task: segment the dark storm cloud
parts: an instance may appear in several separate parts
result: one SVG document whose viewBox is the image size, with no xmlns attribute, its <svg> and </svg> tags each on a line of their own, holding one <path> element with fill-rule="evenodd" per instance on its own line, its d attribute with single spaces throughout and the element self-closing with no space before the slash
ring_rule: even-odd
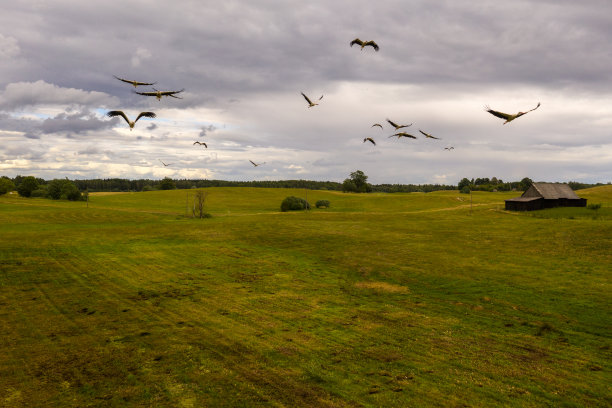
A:
<svg viewBox="0 0 612 408">
<path fill-rule="evenodd" d="M 71 113 L 64 112 L 59 114 L 52 118 L 48 118 L 43 121 L 40 126 L 40 129 L 43 134 L 62 133 L 81 134 L 90 131 L 99 130 L 113 127 L 116 124 L 117 120 L 101 120 L 94 114 L 88 111 L 81 112 Z"/>
</svg>

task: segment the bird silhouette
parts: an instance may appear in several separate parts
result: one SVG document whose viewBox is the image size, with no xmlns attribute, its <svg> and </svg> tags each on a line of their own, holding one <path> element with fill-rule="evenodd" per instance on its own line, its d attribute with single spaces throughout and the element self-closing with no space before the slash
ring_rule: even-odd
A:
<svg viewBox="0 0 612 408">
<path fill-rule="evenodd" d="M 159 159 L 158 160 L 166 167 L 171 165 L 173 164 L 167 164 L 162 161 Z"/>
<path fill-rule="evenodd" d="M 207 148 L 207 144 L 204 142 L 195 141 L 193 144 L 194 145 L 199 144 L 197 145 L 202 145 L 206 148 Z"/>
<path fill-rule="evenodd" d="M 159 101 L 164 96 L 169 96 L 178 99 L 182 99 L 182 98 L 175 96 L 175 95 L 184 91 L 184 89 L 182 89 L 178 91 L 159 91 L 153 87 L 154 91 L 155 92 L 140 92 L 134 91 L 134 93 L 145 96 L 155 96 Z"/>
<path fill-rule="evenodd" d="M 539 108 L 541 104 L 538 102 L 537 106 L 534 108 L 525 112 L 518 112 L 517 114 L 511 115 L 513 114 L 508 114 L 490 109 L 487 105 L 484 109 L 489 113 L 497 117 L 505 120 L 506 121 L 502 124 L 505 124 L 527 113 L 535 110 Z"/>
<path fill-rule="evenodd" d="M 438 140 L 440 140 L 440 138 L 432 136 L 432 135 L 423 131 L 419 129 L 419 132 L 422 134 L 426 136 L 426 138 L 430 138 Z"/>
<path fill-rule="evenodd" d="M 379 46 L 373 41 L 363 41 L 358 38 L 356 38 L 350 42 L 350 44 L 351 48 L 354 44 L 360 45 L 362 51 L 364 47 L 368 46 L 372 46 L 377 53 L 379 50 Z"/>
<path fill-rule="evenodd" d="M 254 162 L 251 160 L 249 160 L 251 164 L 255 167 L 257 167 L 263 164 L 265 164 L 265 162 L 261 163 L 258 163 L 260 164 Z"/>
<path fill-rule="evenodd" d="M 413 139 L 417 139 L 417 137 L 407 133 L 403 132 L 400 132 L 393 135 L 389 136 L 389 138 L 392 137 L 398 137 L 398 139 L 402 137 L 412 138 Z"/>
<path fill-rule="evenodd" d="M 396 131 L 402 128 L 408 127 L 412 125 L 412 123 L 408 125 L 399 125 L 389 119 L 386 119 L 386 121 L 394 127 Z"/>
<path fill-rule="evenodd" d="M 134 127 L 136 122 L 142 117 L 155 118 L 156 114 L 152 112 L 141 112 L 134 121 L 130 121 L 126 115 L 123 111 L 119 111 L 115 110 L 113 111 L 109 111 L 107 114 L 108 117 L 115 117 L 119 116 L 123 118 L 128 124 L 131 131 Z"/>
<path fill-rule="evenodd" d="M 374 145 L 376 145 L 375 141 L 370 137 L 367 137 L 363 139 L 363 143 L 365 143 L 367 141 L 371 142 Z"/>
<path fill-rule="evenodd" d="M 132 85 L 136 88 L 137 86 L 152 85 L 156 84 L 156 82 L 152 83 L 138 82 L 140 81 L 130 80 L 124 79 L 113 75 L 115 78 L 123 82 L 128 83 Z"/>
<path fill-rule="evenodd" d="M 370 127 L 374 127 L 377 126 L 381 128 L 382 130 L 383 128 L 383 126 L 381 124 L 377 123 L 374 124 Z"/>
<path fill-rule="evenodd" d="M 315 106 L 319 104 L 317 103 L 313 103 L 302 91 L 302 95 L 308 103 L 309 105 L 308 107 L 310 108 Z M 323 94 L 319 99 L 319 101 L 323 98 Z"/>
<path fill-rule="evenodd" d="M 444 150 L 449 150 L 449 151 L 454 149 L 454 147 L 452 146 L 450 147 L 445 147 Z"/>
</svg>

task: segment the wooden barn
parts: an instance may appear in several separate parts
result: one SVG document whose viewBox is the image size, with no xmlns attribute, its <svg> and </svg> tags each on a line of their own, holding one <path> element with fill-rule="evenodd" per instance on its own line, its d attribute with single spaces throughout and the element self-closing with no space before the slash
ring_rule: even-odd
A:
<svg viewBox="0 0 612 408">
<path fill-rule="evenodd" d="M 587 200 L 579 197 L 576 194 L 567 184 L 551 183 L 534 183 L 519 197 L 505 200 L 505 210 L 526 211 L 557 207 L 585 207 Z"/>
</svg>

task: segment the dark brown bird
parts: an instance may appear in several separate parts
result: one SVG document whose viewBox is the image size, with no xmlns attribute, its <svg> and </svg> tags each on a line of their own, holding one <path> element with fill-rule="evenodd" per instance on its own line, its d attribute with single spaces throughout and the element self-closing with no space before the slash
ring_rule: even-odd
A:
<svg viewBox="0 0 612 408">
<path fill-rule="evenodd" d="M 363 139 L 363 143 L 365 143 L 367 141 L 371 142 L 374 145 L 376 145 L 375 141 L 370 137 L 367 137 Z"/>
<path fill-rule="evenodd" d="M 440 138 L 432 136 L 431 134 L 424 132 L 423 131 L 419 129 L 419 132 L 422 134 L 426 136 L 426 138 L 430 138 L 438 140 L 440 140 Z"/>
<path fill-rule="evenodd" d="M 374 127 L 377 126 L 381 128 L 382 130 L 383 128 L 383 126 L 381 124 L 377 123 L 374 124 L 370 127 Z"/>
<path fill-rule="evenodd" d="M 251 164 L 255 167 L 257 167 L 261 165 L 266 163 L 267 162 L 259 163 L 259 164 L 254 162 L 251 160 L 249 160 Z"/>
<path fill-rule="evenodd" d="M 145 96 L 154 96 L 159 100 L 161 100 L 162 96 L 169 96 L 178 99 L 182 99 L 182 98 L 175 96 L 175 95 L 184 91 L 184 89 L 182 89 L 178 91 L 159 91 L 154 88 L 154 92 L 140 92 L 134 91 L 134 93 Z"/>
<path fill-rule="evenodd" d="M 408 127 L 412 125 L 412 123 L 408 125 L 399 125 L 395 123 L 389 119 L 386 119 L 388 123 L 392 125 L 395 129 L 396 131 L 402 128 Z"/>
<path fill-rule="evenodd" d="M 134 127 L 136 122 L 142 117 L 155 118 L 156 114 L 152 112 L 141 112 L 134 121 L 130 121 L 126 115 L 123 111 L 109 111 L 107 114 L 108 117 L 115 117 L 119 116 L 123 118 L 128 124 L 131 131 Z"/>
<path fill-rule="evenodd" d="M 197 145 L 202 145 L 206 148 L 207 148 L 207 144 L 204 142 L 195 141 L 193 144 L 194 145 L 199 144 Z"/>
<path fill-rule="evenodd" d="M 444 150 L 449 150 L 449 151 L 454 149 L 454 147 L 452 146 L 450 147 L 445 147 Z"/>
<path fill-rule="evenodd" d="M 319 104 L 317 103 L 313 103 L 302 91 L 301 95 L 305 98 L 309 105 L 308 107 L 310 108 L 315 106 Z M 323 94 L 319 99 L 319 101 L 323 98 Z"/>
<path fill-rule="evenodd" d="M 152 85 L 156 84 L 156 82 L 152 83 L 138 82 L 140 81 L 130 80 L 124 79 L 113 75 L 115 78 L 123 82 L 128 83 L 132 85 L 136 88 L 138 86 Z"/>
<path fill-rule="evenodd" d="M 490 109 L 487 105 L 484 109 L 489 113 L 497 117 L 505 120 L 506 121 L 502 124 L 505 124 L 527 113 L 535 110 L 539 108 L 541 104 L 538 102 L 537 106 L 534 108 L 525 112 L 518 112 L 517 114 L 511 115 L 513 114 L 508 114 Z"/>
<path fill-rule="evenodd" d="M 393 135 L 389 136 L 389 138 L 394 136 L 398 137 L 398 139 L 402 137 L 412 138 L 413 139 L 417 139 L 417 137 L 407 133 L 403 132 L 400 132 Z"/>
<path fill-rule="evenodd" d="M 360 45 L 362 51 L 364 47 L 368 46 L 372 46 L 377 53 L 379 50 L 379 46 L 373 41 L 363 41 L 358 38 L 356 38 L 350 42 L 350 44 L 351 48 L 354 44 Z"/>
<path fill-rule="evenodd" d="M 159 159 L 158 160 L 166 167 L 171 165 L 172 164 L 167 164 L 162 161 Z"/>
</svg>

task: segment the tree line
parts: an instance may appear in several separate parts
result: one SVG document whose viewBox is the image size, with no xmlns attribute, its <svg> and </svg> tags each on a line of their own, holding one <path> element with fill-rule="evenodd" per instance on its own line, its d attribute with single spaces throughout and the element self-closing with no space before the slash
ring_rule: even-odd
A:
<svg viewBox="0 0 612 408">
<path fill-rule="evenodd" d="M 258 181 L 237 181 L 194 179 L 176 179 L 165 178 L 160 180 L 146 179 L 138 179 L 134 180 L 117 178 L 68 180 L 68 178 L 60 179 L 46 180 L 32 176 L 0 177 L 0 195 L 15 190 L 21 195 L 27 197 L 45 197 L 55 199 L 84 200 L 88 192 L 134 192 L 158 190 L 183 189 L 214 187 L 249 187 L 272 188 L 289 188 L 319 190 L 326 190 L 361 193 L 374 192 L 394 193 L 399 192 L 421 192 L 425 193 L 442 190 L 460 190 L 463 194 L 472 191 L 524 191 L 534 182 L 526 177 L 520 181 L 506 182 L 495 177 L 489 178 L 462 178 L 457 185 L 433 184 L 371 184 L 367 182 L 368 176 L 360 170 L 355 170 L 342 183 L 330 181 L 296 180 Z M 602 185 L 602 183 L 590 184 L 571 181 L 567 183 L 573 190 Z"/>
</svg>

